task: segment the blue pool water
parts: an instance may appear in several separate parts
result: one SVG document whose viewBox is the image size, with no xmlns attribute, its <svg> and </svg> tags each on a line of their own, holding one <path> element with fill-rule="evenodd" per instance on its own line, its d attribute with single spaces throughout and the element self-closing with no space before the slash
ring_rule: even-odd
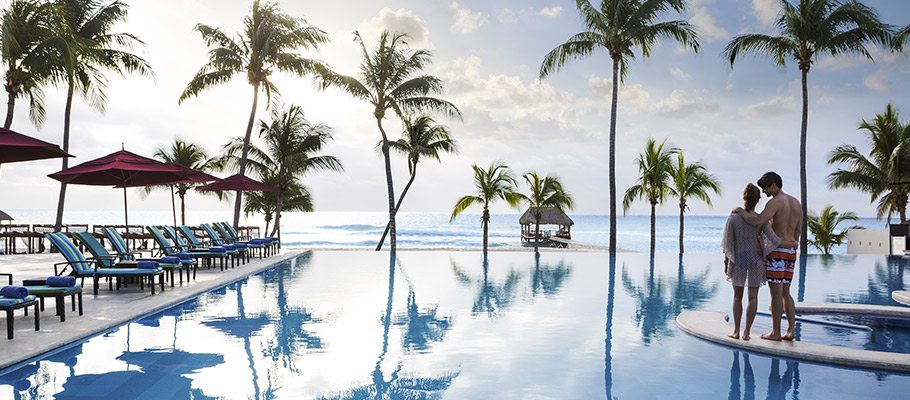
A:
<svg viewBox="0 0 910 400">
<path fill-rule="evenodd" d="M 317 250 L 280 264 L 270 270 L 92 338 L 0 376 L 0 398 L 27 399 L 59 398 L 162 399 L 528 399 L 739 398 L 806 399 L 852 398 L 903 399 L 910 390 L 910 376 L 888 372 L 841 368 L 745 353 L 696 339 L 677 330 L 674 319 L 682 309 L 728 310 L 731 293 L 717 256 L 659 254 L 652 263 L 645 254 L 619 254 L 613 263 L 604 253 L 543 253 L 538 260 L 531 252 L 493 252 L 486 264 L 476 252 L 402 252 L 391 264 L 387 253 Z M 894 305 L 889 292 L 908 287 L 906 260 L 873 256 L 810 257 L 792 292 L 800 300 Z M 905 324 L 852 320 L 853 324 L 872 324 L 874 332 L 805 324 L 798 326 L 801 339 L 850 347 L 910 353 L 910 335 Z M 759 317 L 756 334 L 768 329 L 769 319 Z M 762 308 L 768 303 L 766 290 L 761 291 Z"/>
</svg>

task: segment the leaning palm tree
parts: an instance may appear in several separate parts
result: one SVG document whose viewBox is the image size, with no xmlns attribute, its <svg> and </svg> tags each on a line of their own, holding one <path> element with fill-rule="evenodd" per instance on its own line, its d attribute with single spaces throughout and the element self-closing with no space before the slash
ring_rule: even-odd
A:
<svg viewBox="0 0 910 400">
<path fill-rule="evenodd" d="M 298 51 L 306 49 L 312 50 L 329 41 L 326 33 L 303 20 L 284 13 L 276 3 L 262 3 L 258 0 L 254 0 L 250 14 L 244 20 L 244 29 L 235 40 L 218 28 L 198 23 L 195 28 L 210 49 L 208 62 L 196 73 L 179 98 L 178 103 L 196 96 L 204 90 L 229 81 L 236 75 L 244 74 L 253 90 L 253 99 L 239 162 L 239 173 L 244 176 L 260 91 L 266 95 L 267 103 L 271 102 L 271 94 L 279 92 L 271 80 L 271 74 L 276 71 L 302 76 L 317 74 L 326 68 L 320 62 L 303 57 Z M 233 225 L 238 226 L 242 199 L 241 191 L 236 193 Z"/>
<path fill-rule="evenodd" d="M 284 193 L 296 185 L 301 185 L 300 178 L 308 173 L 321 170 L 336 171 L 343 171 L 342 162 L 332 155 L 318 155 L 333 137 L 331 128 L 324 124 L 308 122 L 299 106 L 291 106 L 286 110 L 277 108 L 272 111 L 272 122 L 261 121 L 259 136 L 265 143 L 265 148 L 254 145 L 247 146 L 244 138 L 235 138 L 224 147 L 224 153 L 216 162 L 216 168 L 239 169 L 245 159 L 237 154 L 247 153 L 250 158 L 244 161 L 254 174 L 280 190 L 276 195 L 276 203 L 274 211 L 275 223 L 272 236 L 280 230 L 280 223 Z"/>
<path fill-rule="evenodd" d="M 7 111 L 3 127 L 9 129 L 13 120 L 16 99 L 25 97 L 29 99 L 29 119 L 37 126 L 42 126 L 46 116 L 43 87 L 52 82 L 60 79 L 65 59 L 69 58 L 72 43 L 68 38 L 72 36 L 65 21 L 65 11 L 55 3 L 33 0 L 13 0 L 3 12 L 0 30 L 0 58 L 5 69 L 4 86 L 8 96 Z"/>
<path fill-rule="evenodd" d="M 72 32 L 72 48 L 71 55 L 64 64 L 65 82 L 67 86 L 67 94 L 64 114 L 62 147 L 65 152 L 69 151 L 71 109 L 74 94 L 77 92 L 95 109 L 103 113 L 107 99 L 106 94 L 107 80 L 104 71 L 111 71 L 123 76 L 127 73 L 134 73 L 143 76 L 154 76 L 153 71 L 146 60 L 130 52 L 134 46 L 145 44 L 133 34 L 110 32 L 114 25 L 126 20 L 129 5 L 116 0 L 106 4 L 96 0 L 54 0 L 65 12 L 65 21 L 68 32 Z M 61 183 L 59 193 L 55 224 L 55 231 L 61 230 L 67 183 Z M 70 160 L 66 157 L 62 158 L 62 170 L 67 168 Z"/>
<path fill-rule="evenodd" d="M 637 183 L 626 190 L 623 200 L 623 209 L 625 214 L 636 199 L 646 200 L 650 206 L 650 252 L 654 254 L 656 235 L 656 206 L 664 202 L 667 197 L 673 193 L 672 183 L 673 163 L 673 157 L 679 150 L 675 148 L 666 148 L 666 139 L 659 144 L 652 138 L 649 138 L 646 144 L 645 151 L 639 155 L 637 162 L 640 175 L 637 179 Z"/>
<path fill-rule="evenodd" d="M 841 213 L 835 210 L 832 205 L 826 205 L 818 216 L 813 213 L 809 213 L 809 229 L 813 237 L 808 243 L 820 251 L 825 255 L 829 255 L 832 248 L 843 244 L 849 229 L 862 229 L 858 226 L 854 226 L 838 231 L 838 227 L 841 223 L 849 221 L 854 222 L 858 221 L 856 214 L 852 212 L 847 212 Z"/>
<path fill-rule="evenodd" d="M 685 21 L 678 20 L 656 22 L 667 12 L 684 13 L 687 3 L 683 0 L 602 0 L 598 10 L 589 0 L 576 0 L 576 5 L 584 21 L 585 31 L 576 34 L 548 53 L 542 62 L 539 75 L 542 79 L 562 68 L 571 60 L 582 58 L 592 54 L 597 50 L 602 50 L 608 53 L 612 61 L 612 98 L 609 143 L 610 227 L 609 252 L 616 253 L 616 175 L 615 170 L 616 128 L 619 83 L 627 76 L 629 64 L 635 57 L 634 48 L 640 49 L 642 58 L 648 58 L 654 45 L 658 39 L 671 39 L 698 52 L 699 46 L 696 33 L 692 25 Z"/>
<path fill-rule="evenodd" d="M 539 249 L 540 229 L 540 221 L 543 209 L 548 208 L 554 208 L 559 210 L 572 209 L 574 205 L 572 197 L 564 188 L 559 178 L 550 174 L 543 178 L 535 171 L 530 171 L 523 176 L 529 187 L 529 191 L 527 195 L 521 195 L 529 204 L 530 209 L 535 210 L 535 233 L 534 250 L 536 254 Z"/>
<path fill-rule="evenodd" d="M 830 188 L 854 188 L 870 194 L 870 202 L 877 202 L 876 215 L 880 219 L 887 215 L 889 222 L 893 214 L 897 214 L 902 224 L 907 222 L 906 210 L 908 202 L 910 175 L 910 122 L 902 123 L 895 107 L 889 103 L 883 114 L 878 114 L 871 122 L 863 120 L 859 127 L 867 136 L 870 146 L 869 157 L 865 155 L 854 146 L 845 144 L 837 147 L 830 153 L 828 164 L 838 164 L 843 166 L 829 175 L 827 179 Z"/>
<path fill-rule="evenodd" d="M 432 75 L 424 74 L 423 70 L 428 67 L 431 61 L 432 53 L 427 50 L 412 50 L 408 48 L 405 34 L 398 33 L 394 34 L 384 31 L 380 36 L 378 45 L 372 50 L 368 50 L 359 32 L 355 32 L 355 41 L 361 49 L 363 58 L 360 67 L 360 79 L 326 70 L 322 77 L 321 88 L 335 86 L 348 93 L 355 98 L 369 103 L 373 109 L 373 113 L 381 138 L 381 151 L 384 159 L 388 199 L 390 238 L 390 250 L 394 252 L 396 248 L 396 227 L 395 222 L 396 206 L 390 155 L 390 143 L 382 124 L 387 112 L 391 110 L 400 118 L 404 119 L 405 114 L 431 111 L 440 113 L 453 117 L 461 118 L 461 112 L 451 103 L 433 96 L 443 94 L 443 81 Z"/>
<path fill-rule="evenodd" d="M 493 162 L 485 170 L 473 164 L 475 193 L 461 197 L 456 203 L 450 217 L 450 222 L 472 205 L 483 204 L 483 211 L 481 219 L 483 234 L 483 251 L 486 255 L 488 248 L 488 231 L 490 219 L 489 207 L 491 203 L 498 199 L 502 199 L 511 207 L 516 208 L 522 199 L 522 195 L 517 192 L 517 182 L 512 176 L 508 166 L 498 162 Z"/>
<path fill-rule="evenodd" d="M 430 116 L 423 115 L 416 118 L 405 118 L 403 137 L 396 141 L 389 142 L 390 148 L 401 153 L 407 157 L 408 167 L 410 177 L 399 197 L 395 207 L 396 216 L 404 199 L 416 177 L 417 166 L 421 159 L 428 158 L 441 161 L 441 153 L 458 153 L 458 148 L 456 142 L 450 135 L 448 128 L 443 125 L 436 125 L 434 120 Z M 376 251 L 381 249 L 390 228 L 388 223 L 377 246 Z M 381 142 L 376 146 L 381 148 Z"/>
<path fill-rule="evenodd" d="M 210 158 L 204 149 L 199 145 L 195 143 L 185 141 L 177 137 L 169 147 L 161 147 L 156 150 L 154 156 L 164 162 L 175 164 L 188 168 L 202 172 L 211 172 L 214 168 L 214 159 Z M 200 183 L 176 183 L 176 184 L 164 186 L 148 186 L 144 188 L 144 192 L 148 194 L 157 189 L 170 189 L 173 197 L 175 194 L 180 198 L 181 226 L 186 224 L 185 215 L 186 211 L 185 202 L 185 197 L 190 190 L 200 185 Z M 218 197 L 220 200 L 224 200 L 223 192 L 197 192 L 204 194 L 211 194 Z"/>
<path fill-rule="evenodd" d="M 807 234 L 807 187 L 806 154 L 809 98 L 808 89 L 808 74 L 813 63 L 820 55 L 829 54 L 834 57 L 849 54 L 859 54 L 872 60 L 872 56 L 866 46 L 870 44 L 890 44 L 890 31 L 888 25 L 882 23 L 874 10 L 857 1 L 823 0 L 801 0 L 795 5 L 787 1 L 780 1 L 781 12 L 776 24 L 778 34 L 773 36 L 764 34 L 748 34 L 737 36 L 726 46 L 724 53 L 732 65 L 741 53 L 750 52 L 768 57 L 783 68 L 789 58 L 795 60 L 801 74 L 802 90 L 802 120 L 800 136 L 800 179 L 803 216 L 800 241 L 800 248 L 806 248 Z"/>
<path fill-rule="evenodd" d="M 716 177 L 708 173 L 706 167 L 698 161 L 690 164 L 686 164 L 682 150 L 677 153 L 677 163 L 672 167 L 671 172 L 672 186 L 670 187 L 671 191 L 671 195 L 679 199 L 679 206 L 680 210 L 679 219 L 679 253 L 684 254 L 684 215 L 688 207 L 688 199 L 693 198 L 699 200 L 710 206 L 712 205 L 711 198 L 711 193 L 719 195 L 721 192 L 720 184 Z"/>
</svg>

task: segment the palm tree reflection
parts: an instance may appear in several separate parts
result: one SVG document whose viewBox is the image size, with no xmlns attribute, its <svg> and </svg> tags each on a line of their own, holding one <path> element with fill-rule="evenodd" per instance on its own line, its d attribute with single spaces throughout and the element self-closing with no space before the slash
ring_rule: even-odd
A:
<svg viewBox="0 0 910 400">
<path fill-rule="evenodd" d="M 560 259 L 554 266 L 546 263 L 542 264 L 540 260 L 540 253 L 535 253 L 535 265 L 531 280 L 532 295 L 536 297 L 540 293 L 549 296 L 557 293 L 571 273 L 571 266 L 566 266 L 565 259 Z"/>
<path fill-rule="evenodd" d="M 483 277 L 474 279 L 466 272 L 453 260 L 451 260 L 452 268 L 457 280 L 462 284 L 466 286 L 476 286 L 478 289 L 471 312 L 475 315 L 482 313 L 486 313 L 488 317 L 492 318 L 509 306 L 514 298 L 517 285 L 521 278 L 521 274 L 517 271 L 511 268 L 502 284 L 493 282 L 489 280 L 489 263 L 488 258 L 484 256 L 482 262 Z"/>
<path fill-rule="evenodd" d="M 702 273 L 696 274 L 687 278 L 685 271 L 685 264 L 682 256 L 680 256 L 677 276 L 672 295 L 673 301 L 674 318 L 685 309 L 697 309 L 709 300 L 713 298 L 718 288 L 718 282 L 709 279 L 710 273 L 710 269 L 706 268 Z"/>
<path fill-rule="evenodd" d="M 409 287 L 406 312 L 397 314 L 393 323 L 396 326 L 404 327 L 404 332 L 402 336 L 402 347 L 407 351 L 415 351 L 422 352 L 427 350 L 432 342 L 441 342 L 446 332 L 451 326 L 452 320 L 450 316 L 437 317 L 437 307 L 422 309 L 417 304 L 413 287 Z"/>
<path fill-rule="evenodd" d="M 605 350 L 605 393 L 606 399 L 610 400 L 614 398 L 612 392 L 612 340 L 613 336 L 612 327 L 615 296 L 616 264 L 616 254 L 611 252 L 609 260 L 609 277 L 608 292 L 606 314 L 606 327 Z"/>
<path fill-rule="evenodd" d="M 862 304 L 883 305 L 900 306 L 891 297 L 891 293 L 896 290 L 905 290 L 904 279 L 904 272 L 908 261 L 898 256 L 889 256 L 883 263 L 881 259 L 876 260 L 874 272 L 868 276 L 867 288 L 865 292 L 857 292 L 844 294 L 828 295 L 828 301 Z"/>
</svg>

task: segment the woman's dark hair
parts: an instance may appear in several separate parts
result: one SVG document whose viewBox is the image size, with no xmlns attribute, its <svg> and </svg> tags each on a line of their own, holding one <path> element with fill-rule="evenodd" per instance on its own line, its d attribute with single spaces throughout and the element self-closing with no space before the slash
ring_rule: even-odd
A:
<svg viewBox="0 0 910 400">
<path fill-rule="evenodd" d="M 749 211 L 754 211 L 755 208 L 761 197 L 761 192 L 759 188 L 750 182 L 745 188 L 743 192 L 743 199 L 745 203 L 744 208 Z"/>
</svg>

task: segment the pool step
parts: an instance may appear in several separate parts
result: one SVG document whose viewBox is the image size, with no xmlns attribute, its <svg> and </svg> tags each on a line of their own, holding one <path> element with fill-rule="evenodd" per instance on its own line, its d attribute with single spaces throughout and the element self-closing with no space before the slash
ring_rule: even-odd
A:
<svg viewBox="0 0 910 400">
<path fill-rule="evenodd" d="M 910 306 L 910 290 L 902 290 L 898 291 L 892 291 L 892 299 L 895 301 L 904 305 Z"/>
<path fill-rule="evenodd" d="M 702 339 L 716 343 L 749 351 L 799 360 L 863 368 L 895 371 L 910 373 L 910 354 L 894 353 L 864 350 L 799 341 L 786 341 L 776 342 L 761 339 L 758 334 L 754 334 L 751 340 L 747 341 L 727 337 L 732 331 L 732 324 L 726 321 L 726 314 L 722 312 L 686 310 L 682 312 L 676 319 L 677 326 L 685 332 Z"/>
</svg>

